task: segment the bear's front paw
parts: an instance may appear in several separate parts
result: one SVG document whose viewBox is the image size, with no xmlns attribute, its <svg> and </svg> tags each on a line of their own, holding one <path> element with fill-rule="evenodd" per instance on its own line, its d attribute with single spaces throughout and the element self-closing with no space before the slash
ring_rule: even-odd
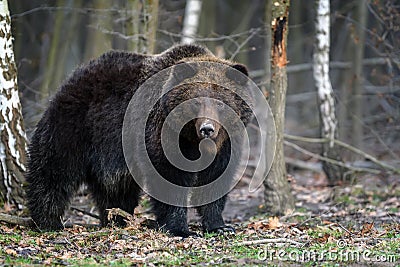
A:
<svg viewBox="0 0 400 267">
<path fill-rule="evenodd" d="M 212 229 L 207 231 L 207 232 L 211 233 L 215 233 L 219 235 L 230 234 L 235 234 L 235 230 L 234 227 L 225 225 L 215 228 Z"/>
</svg>

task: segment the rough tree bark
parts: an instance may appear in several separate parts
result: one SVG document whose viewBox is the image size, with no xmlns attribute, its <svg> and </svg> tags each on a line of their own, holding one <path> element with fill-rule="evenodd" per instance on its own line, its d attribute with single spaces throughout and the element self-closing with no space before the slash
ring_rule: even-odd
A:
<svg viewBox="0 0 400 267">
<path fill-rule="evenodd" d="M 275 120 L 276 130 L 276 149 L 271 169 L 267 177 L 264 181 L 265 190 L 264 195 L 266 208 L 269 213 L 275 215 L 281 215 L 289 213 L 294 210 L 294 199 L 290 191 L 290 187 L 288 183 L 284 156 L 283 143 L 284 123 L 287 81 L 286 64 L 287 66 L 286 47 L 288 28 L 287 26 L 290 0 L 274 1 L 272 8 L 267 7 L 266 10 L 272 12 L 272 15 L 266 14 L 266 18 L 270 17 L 272 21 L 271 25 L 272 27 L 272 52 L 272 58 L 271 87 L 269 91 L 269 103 Z"/>
<path fill-rule="evenodd" d="M 181 43 L 186 44 L 193 43 L 195 42 L 195 38 L 199 25 L 199 19 L 201 11 L 202 1 L 200 0 L 188 0 L 186 4 L 184 20 L 182 32 L 183 35 L 181 39 Z"/>
<path fill-rule="evenodd" d="M 8 5 L 6 0 L 0 0 L 0 68 L 1 72 L 0 79 L 0 200 L 5 203 L 14 206 L 18 209 L 23 209 L 23 196 L 22 183 L 24 180 L 23 174 L 25 170 L 26 144 L 26 140 L 21 111 L 21 107 L 17 85 L 17 71 L 14 58 L 11 29 L 11 19 L 9 14 Z"/>
<path fill-rule="evenodd" d="M 316 0 L 316 17 L 315 26 L 316 36 L 315 47 L 313 57 L 313 72 L 315 83 L 318 93 L 318 98 L 321 126 L 320 124 L 321 134 L 321 138 L 326 138 L 332 141 L 329 142 L 322 145 L 322 156 L 341 161 L 339 154 L 335 145 L 334 140 L 338 136 L 337 121 L 335 111 L 335 104 L 332 86 L 329 76 L 329 61 L 330 39 L 330 0 Z M 342 178 L 343 170 L 340 166 L 334 165 L 324 161 L 323 164 L 323 168 L 331 185 Z"/>
</svg>

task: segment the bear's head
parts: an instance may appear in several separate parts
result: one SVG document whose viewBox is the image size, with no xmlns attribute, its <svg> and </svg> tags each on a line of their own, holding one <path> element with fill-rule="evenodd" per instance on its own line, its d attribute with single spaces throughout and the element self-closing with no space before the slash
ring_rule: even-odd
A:
<svg viewBox="0 0 400 267">
<path fill-rule="evenodd" d="M 248 73 L 246 67 L 243 65 L 213 58 L 204 60 L 202 58 L 195 61 L 184 62 L 175 66 L 172 70 L 169 79 L 166 84 L 167 90 L 162 100 L 163 109 L 172 122 L 182 122 L 181 128 L 178 124 L 173 123 L 169 125 L 179 131 L 180 137 L 185 139 L 195 145 L 205 139 L 210 139 L 215 143 L 217 152 L 226 140 L 239 132 L 240 124 L 245 126 L 252 116 L 251 105 L 251 95 L 246 85 L 248 81 L 247 77 Z"/>
</svg>

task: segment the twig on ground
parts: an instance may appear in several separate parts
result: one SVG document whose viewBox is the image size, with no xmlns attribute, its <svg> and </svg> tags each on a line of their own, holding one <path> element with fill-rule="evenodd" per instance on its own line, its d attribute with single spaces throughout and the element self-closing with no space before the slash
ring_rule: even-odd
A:
<svg viewBox="0 0 400 267">
<path fill-rule="evenodd" d="M 269 243 L 288 243 L 293 244 L 299 246 L 303 245 L 302 243 L 286 238 L 272 238 L 270 239 L 266 239 L 252 240 L 240 242 L 241 243 L 232 244 L 232 246 L 253 245 Z"/>
<path fill-rule="evenodd" d="M 336 224 L 345 231 L 351 236 L 353 236 L 355 235 L 346 228 L 339 223 L 334 223 Z"/>
<path fill-rule="evenodd" d="M 71 209 L 74 210 L 75 210 L 89 216 L 94 218 L 97 219 L 101 219 L 99 218 L 101 217 L 96 214 L 94 214 L 90 212 L 84 210 L 71 206 Z"/>
<path fill-rule="evenodd" d="M 293 213 L 280 217 L 279 216 L 279 221 L 283 222 L 284 221 L 292 217 L 299 216 L 307 216 L 311 215 L 306 213 L 300 212 L 293 212 Z"/>
<path fill-rule="evenodd" d="M 317 218 L 321 219 L 322 217 L 323 216 L 327 214 L 333 210 L 333 208 L 343 203 L 344 202 L 340 202 L 338 203 L 337 203 L 331 207 L 327 210 L 317 216 L 313 216 L 311 215 L 305 220 L 297 224 L 296 227 L 301 227 L 299 226 L 303 225 L 309 221 Z"/>
</svg>

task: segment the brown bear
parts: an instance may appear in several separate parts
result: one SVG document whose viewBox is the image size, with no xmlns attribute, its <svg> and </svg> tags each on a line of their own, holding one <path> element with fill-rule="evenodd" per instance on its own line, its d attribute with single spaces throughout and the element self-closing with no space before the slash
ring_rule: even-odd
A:
<svg viewBox="0 0 400 267">
<path fill-rule="evenodd" d="M 138 88 L 153 76 L 168 68 L 191 62 L 215 62 L 227 66 L 226 73 L 213 73 L 229 79 L 231 67 L 247 76 L 247 69 L 242 65 L 216 58 L 207 48 L 196 45 L 178 45 L 158 55 L 151 56 L 119 51 L 111 51 L 79 68 L 63 83 L 39 122 L 33 136 L 29 147 L 28 170 L 26 177 L 28 184 L 27 191 L 28 205 L 33 220 L 40 229 L 47 230 L 63 229 L 62 217 L 71 198 L 81 184 L 86 184 L 94 199 L 98 208 L 102 226 L 108 223 L 106 209 L 118 207 L 132 214 L 138 204 L 141 188 L 132 176 L 124 154 L 122 136 L 125 114 L 131 100 Z M 240 143 L 242 138 L 232 139 L 217 119 L 224 115 L 222 102 L 236 113 L 241 123 L 246 124 L 252 115 L 251 109 L 244 99 L 234 92 L 219 85 L 206 82 L 190 82 L 190 77 L 202 71 L 203 75 L 211 75 L 211 70 L 201 69 L 201 65 L 189 67 L 189 77 L 178 77 L 179 82 L 188 79 L 189 82 L 177 85 L 162 96 L 152 109 L 145 126 L 145 141 L 146 149 L 152 164 L 161 176 L 176 185 L 187 187 L 193 187 L 205 185 L 217 179 L 227 168 L 228 162 L 233 159 L 240 161 L 240 151 L 231 151 L 233 142 Z M 205 169 L 195 172 L 180 169 L 169 162 L 165 155 L 161 141 L 162 128 L 168 114 L 188 99 L 201 99 L 193 107 L 200 114 L 184 124 L 178 135 L 179 139 L 178 146 L 173 149 L 178 150 L 189 160 L 197 160 L 200 156 L 199 143 L 206 139 L 211 140 L 214 145 L 209 149 L 214 159 Z M 186 217 L 187 207 L 173 205 L 152 197 L 153 210 L 160 228 L 174 235 L 186 237 L 195 233 L 189 231 Z M 233 231 L 233 228 L 226 226 L 221 215 L 224 208 L 226 194 L 215 201 L 196 207 L 201 219 L 204 231 L 213 232 Z M 146 171 L 142 171 L 140 179 L 146 181 L 155 188 L 158 186 L 151 176 L 146 176 Z M 141 159 L 135 151 L 131 151 L 138 169 L 142 168 Z M 231 80 L 239 86 L 246 83 L 232 76 Z M 130 131 L 140 130 L 134 124 L 129 126 Z M 228 176 L 235 176 L 235 170 L 229 170 Z M 123 220 L 119 217 L 115 222 L 123 224 Z M 156 87 L 150 90 L 159 91 L 164 89 Z M 172 79 L 164 77 L 165 84 Z M 178 116 L 171 120 L 180 120 Z"/>
</svg>

